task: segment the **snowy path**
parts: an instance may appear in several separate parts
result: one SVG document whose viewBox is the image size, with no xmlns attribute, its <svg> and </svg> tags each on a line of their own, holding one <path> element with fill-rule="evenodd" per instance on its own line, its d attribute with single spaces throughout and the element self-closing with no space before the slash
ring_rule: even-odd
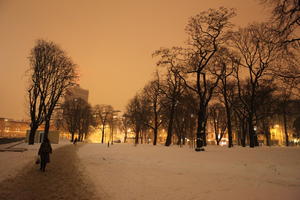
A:
<svg viewBox="0 0 300 200">
<path fill-rule="evenodd" d="M 47 200 L 68 199 L 93 200 L 100 199 L 93 194 L 94 188 L 93 184 L 86 179 L 83 169 L 80 168 L 79 160 L 76 152 L 80 146 L 67 145 L 55 150 L 51 156 L 51 163 L 47 165 L 45 174 L 39 171 L 39 166 L 31 163 L 27 165 L 22 172 L 17 174 L 17 176 L 12 179 L 7 179 L 1 182 L 0 187 L 0 200 Z"/>
</svg>

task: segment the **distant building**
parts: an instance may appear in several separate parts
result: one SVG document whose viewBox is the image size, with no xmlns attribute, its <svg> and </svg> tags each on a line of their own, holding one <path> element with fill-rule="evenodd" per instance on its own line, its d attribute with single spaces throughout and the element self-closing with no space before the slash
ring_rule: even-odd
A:
<svg viewBox="0 0 300 200">
<path fill-rule="evenodd" d="M 26 136 L 26 132 L 29 128 L 29 122 L 13 120 L 13 119 L 4 118 L 0 118 L 0 137 L 10 137 L 8 138 L 17 137 L 24 137 Z"/>
<path fill-rule="evenodd" d="M 88 102 L 89 90 L 83 89 L 78 85 L 75 85 L 75 86 L 68 89 L 67 90 L 65 96 L 65 101 L 67 101 L 80 98 L 86 101 L 87 102 Z"/>
</svg>

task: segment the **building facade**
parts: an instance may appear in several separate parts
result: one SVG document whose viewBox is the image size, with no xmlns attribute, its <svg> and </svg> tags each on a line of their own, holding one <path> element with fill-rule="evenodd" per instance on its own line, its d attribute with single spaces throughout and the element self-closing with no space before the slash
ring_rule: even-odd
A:
<svg viewBox="0 0 300 200">
<path fill-rule="evenodd" d="M 5 138 L 3 137 L 14 138 L 21 138 L 26 136 L 26 131 L 30 129 L 29 124 L 29 122 L 13 120 L 13 119 L 4 118 L 0 118 L 0 137 Z"/>
</svg>

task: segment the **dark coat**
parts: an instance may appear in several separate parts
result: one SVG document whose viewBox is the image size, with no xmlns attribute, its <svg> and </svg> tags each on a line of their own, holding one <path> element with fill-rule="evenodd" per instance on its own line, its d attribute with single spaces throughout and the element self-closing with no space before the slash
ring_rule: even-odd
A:
<svg viewBox="0 0 300 200">
<path fill-rule="evenodd" d="M 49 154 L 52 153 L 52 148 L 50 143 L 48 142 L 43 142 L 40 147 L 38 154 L 39 156 L 40 154 L 41 160 L 42 161 L 46 161 L 44 162 L 48 163 L 50 162 L 50 158 Z"/>
</svg>

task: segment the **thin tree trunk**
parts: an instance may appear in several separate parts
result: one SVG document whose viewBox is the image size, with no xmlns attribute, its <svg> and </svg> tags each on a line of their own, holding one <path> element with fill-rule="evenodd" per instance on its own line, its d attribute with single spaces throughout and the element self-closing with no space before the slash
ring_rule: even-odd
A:
<svg viewBox="0 0 300 200">
<path fill-rule="evenodd" d="M 284 126 L 285 140 L 286 146 L 289 146 L 289 138 L 287 128 L 287 117 L 285 109 L 284 108 L 283 116 Z"/>
<path fill-rule="evenodd" d="M 266 144 L 267 146 L 271 146 L 270 137 L 270 131 L 268 126 L 267 124 L 264 128 L 264 130 L 266 138 Z"/>
<path fill-rule="evenodd" d="M 152 131 L 154 131 L 154 136 L 153 145 L 156 145 L 157 143 L 157 142 L 158 128 L 156 128 Z"/>
<path fill-rule="evenodd" d="M 136 146 L 139 142 L 139 135 L 140 129 L 138 128 L 136 128 L 136 133 L 135 140 L 135 144 Z"/>
<path fill-rule="evenodd" d="M 71 134 L 71 142 L 75 141 L 74 140 L 74 137 L 75 133 L 73 131 Z"/>
<path fill-rule="evenodd" d="M 241 122 L 241 143 L 242 147 L 246 147 L 246 132 L 245 123 L 242 118 L 241 120 L 240 118 Z"/>
<path fill-rule="evenodd" d="M 105 132 L 104 131 L 105 125 L 102 125 L 102 137 L 101 142 L 103 145 L 104 141 L 104 136 Z"/>
<path fill-rule="evenodd" d="M 199 151 L 200 151 L 204 144 L 204 142 L 203 140 L 205 136 L 205 110 L 203 108 L 205 107 L 201 104 L 200 103 L 200 108 L 198 112 L 197 130 L 196 139 L 196 149 L 194 150 Z"/>
<path fill-rule="evenodd" d="M 228 137 L 229 141 L 228 146 L 229 148 L 233 147 L 232 131 L 231 117 L 231 113 L 229 108 L 228 105 L 226 107 L 225 105 L 227 117 L 227 123 Z"/>
<path fill-rule="evenodd" d="M 127 129 L 125 130 L 124 143 L 126 143 L 127 139 Z"/>
<path fill-rule="evenodd" d="M 248 129 L 250 144 L 249 143 L 250 147 L 250 148 L 254 148 L 255 146 L 254 130 L 253 121 L 253 117 L 252 113 L 251 113 L 248 119 Z"/>
</svg>

